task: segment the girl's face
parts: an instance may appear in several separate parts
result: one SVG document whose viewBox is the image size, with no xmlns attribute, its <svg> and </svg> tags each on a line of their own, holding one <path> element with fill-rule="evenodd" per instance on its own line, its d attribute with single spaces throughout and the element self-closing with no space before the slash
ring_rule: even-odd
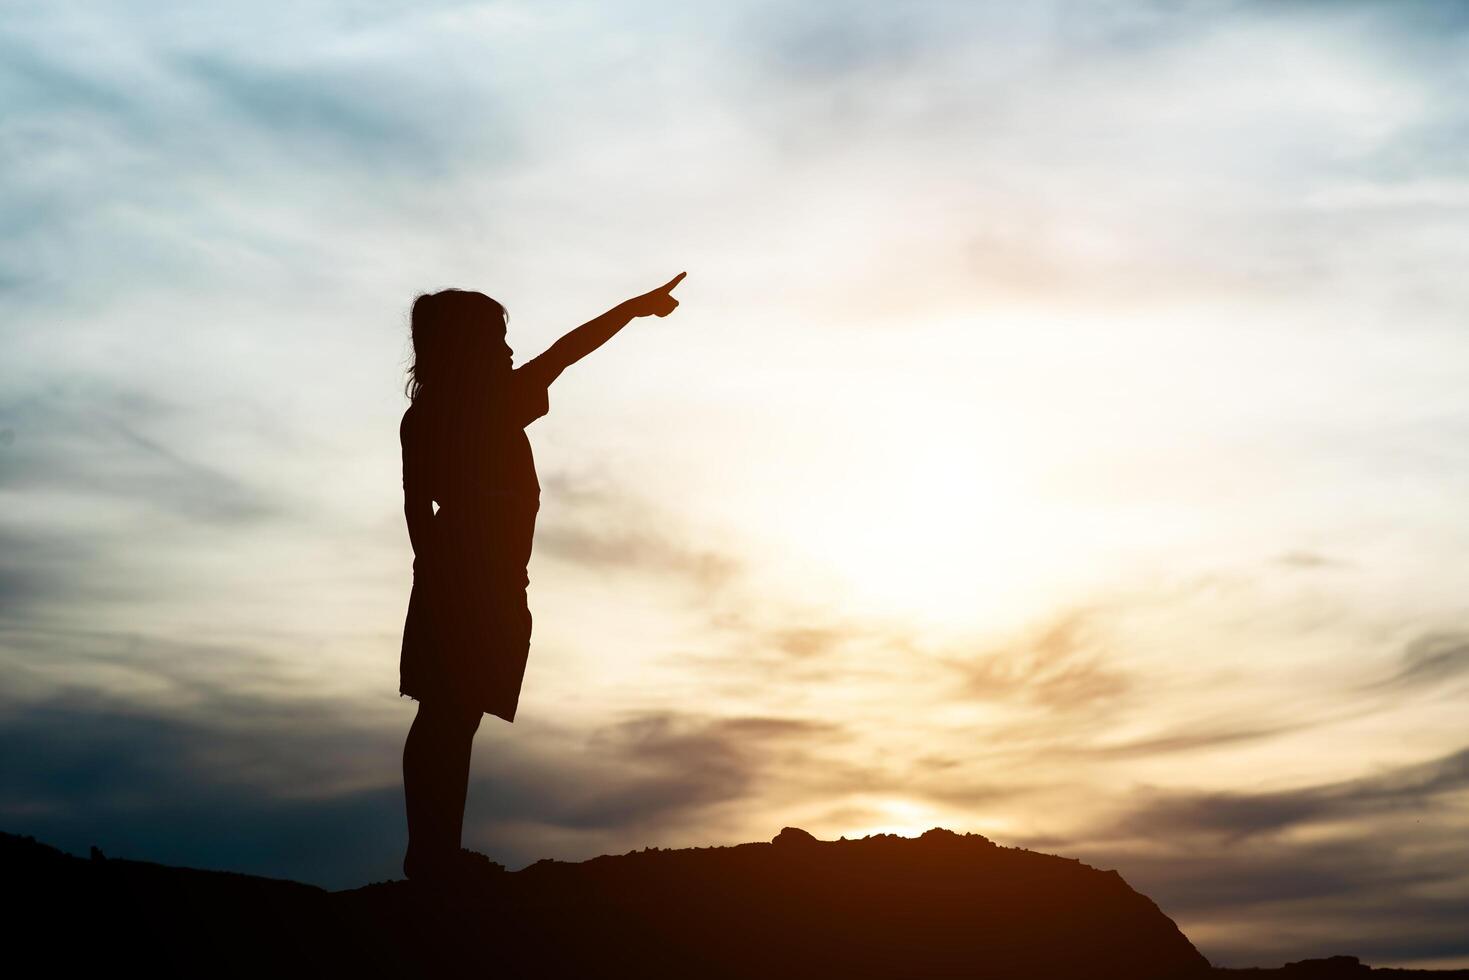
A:
<svg viewBox="0 0 1469 980">
<path fill-rule="evenodd" d="M 445 377 L 457 379 L 449 382 L 451 386 L 463 384 L 476 385 L 490 379 L 506 378 L 513 370 L 512 351 L 505 338 L 502 326 L 466 325 L 459 334 L 459 342 L 445 350 Z"/>
<path fill-rule="evenodd" d="M 509 372 L 513 367 L 513 351 L 510 347 L 501 326 L 499 339 L 491 344 L 490 361 L 490 370 Z"/>
<path fill-rule="evenodd" d="M 454 356 L 462 360 L 464 367 L 471 368 L 470 374 L 510 370 L 513 353 L 507 342 L 505 326 L 497 318 L 492 320 L 481 316 L 476 316 L 460 323 L 456 328 L 456 341 L 451 347 Z"/>
</svg>

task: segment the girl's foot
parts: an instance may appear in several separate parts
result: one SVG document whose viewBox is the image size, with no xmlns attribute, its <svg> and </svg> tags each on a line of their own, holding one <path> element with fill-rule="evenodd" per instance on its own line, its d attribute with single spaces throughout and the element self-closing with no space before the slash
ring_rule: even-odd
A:
<svg viewBox="0 0 1469 980">
<path fill-rule="evenodd" d="M 453 861 L 448 854 L 433 856 L 426 849 L 409 846 L 403 862 L 404 877 L 414 882 L 427 882 L 431 880 L 442 880 L 452 872 Z"/>
</svg>

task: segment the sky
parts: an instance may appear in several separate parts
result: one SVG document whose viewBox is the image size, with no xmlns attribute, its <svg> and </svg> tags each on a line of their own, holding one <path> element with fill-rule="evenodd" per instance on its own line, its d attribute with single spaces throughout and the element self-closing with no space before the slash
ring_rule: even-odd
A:
<svg viewBox="0 0 1469 980">
<path fill-rule="evenodd" d="M 412 577 L 398 438 L 413 297 L 453 285 L 502 300 L 518 362 L 578 324 L 686 270 L 675 315 L 638 321 L 552 386 L 550 414 L 529 427 L 543 490 L 530 576 L 534 637 L 516 722 L 487 716 L 477 737 L 464 843 L 505 864 L 767 839 L 791 825 L 828 839 L 946 827 L 1115 869 L 1162 908 L 1216 965 L 1249 966 L 1344 952 L 1381 966 L 1469 966 L 1469 730 L 1469 405 L 1468 392 L 1469 11 L 1455 2 L 673 2 L 18 3 L 0 11 L 0 827 L 76 851 L 296 878 L 338 889 L 401 875 L 401 745 L 416 704 L 396 694 L 399 645 Z"/>
</svg>

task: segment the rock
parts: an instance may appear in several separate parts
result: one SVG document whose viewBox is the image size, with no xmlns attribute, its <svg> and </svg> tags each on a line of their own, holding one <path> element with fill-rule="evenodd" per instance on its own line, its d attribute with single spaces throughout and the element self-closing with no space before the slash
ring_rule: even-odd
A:
<svg viewBox="0 0 1469 980">
<path fill-rule="evenodd" d="M 803 829 L 791 827 L 785 827 L 772 839 L 772 843 L 779 846 L 807 846 L 819 843 L 815 837 Z"/>
<path fill-rule="evenodd" d="M 1329 957 L 1300 960 L 1287 963 L 1282 969 L 1282 975 L 1303 980 L 1310 978 L 1320 978 L 1326 980 L 1370 975 L 1372 971 L 1355 956 L 1339 955 Z"/>
</svg>

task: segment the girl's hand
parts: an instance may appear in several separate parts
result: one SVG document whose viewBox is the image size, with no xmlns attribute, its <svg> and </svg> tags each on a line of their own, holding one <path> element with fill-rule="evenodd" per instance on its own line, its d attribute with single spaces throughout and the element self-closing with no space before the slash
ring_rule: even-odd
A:
<svg viewBox="0 0 1469 980">
<path fill-rule="evenodd" d="M 681 272 L 666 284 L 656 289 L 628 300 L 624 305 L 633 317 L 652 315 L 663 317 L 672 312 L 679 304 L 671 295 L 671 290 L 686 276 L 686 272 Z"/>
</svg>

